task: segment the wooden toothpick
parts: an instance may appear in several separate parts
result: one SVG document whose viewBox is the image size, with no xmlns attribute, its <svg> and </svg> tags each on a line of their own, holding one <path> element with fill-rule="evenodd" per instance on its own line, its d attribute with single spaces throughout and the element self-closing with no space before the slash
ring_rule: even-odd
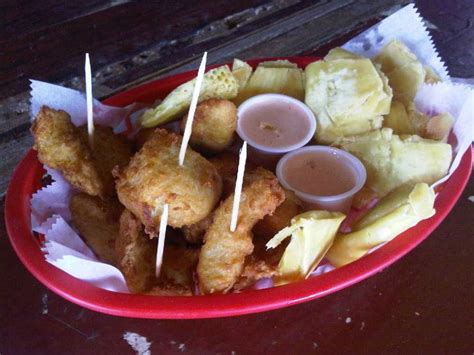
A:
<svg viewBox="0 0 474 355">
<path fill-rule="evenodd" d="M 239 158 L 239 162 L 236 180 L 234 196 L 232 212 L 231 216 L 230 231 L 235 232 L 237 224 L 241 194 L 246 161 L 247 157 L 247 143 L 245 140 L 240 152 Z"/>
<path fill-rule="evenodd" d="M 92 81 L 91 68 L 89 55 L 90 54 L 86 53 L 85 60 L 85 75 L 86 95 L 87 117 L 87 126 L 88 130 L 89 144 L 92 149 L 93 146 L 94 129 L 93 114 L 93 106 L 92 85 Z"/>
<path fill-rule="evenodd" d="M 204 52 L 198 71 L 195 83 L 190 106 L 184 131 L 183 138 L 179 154 L 179 165 L 182 166 L 184 162 L 187 146 L 189 142 L 191 134 L 193 121 L 195 112 L 197 106 L 199 95 L 201 88 L 206 66 L 207 56 L 207 52 Z"/>
<path fill-rule="evenodd" d="M 163 255 L 167 224 L 168 216 L 168 204 L 165 204 L 163 210 L 160 221 L 157 250 L 156 259 L 156 264 L 155 273 L 157 279 L 160 275 L 161 269 L 163 261 Z"/>
</svg>

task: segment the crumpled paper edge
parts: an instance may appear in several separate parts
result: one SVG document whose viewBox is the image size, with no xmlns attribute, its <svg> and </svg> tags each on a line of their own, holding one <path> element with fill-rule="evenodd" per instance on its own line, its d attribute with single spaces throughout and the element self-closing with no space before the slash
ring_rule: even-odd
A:
<svg viewBox="0 0 474 355">
<path fill-rule="evenodd" d="M 439 76 L 444 81 L 450 81 L 449 73 L 446 65 L 441 58 L 432 38 L 426 26 L 422 17 L 414 4 L 409 4 L 358 35 L 343 45 L 342 48 L 365 57 L 371 58 L 380 52 L 384 45 L 394 39 L 400 40 L 415 54 L 422 64 L 430 66 Z"/>
</svg>

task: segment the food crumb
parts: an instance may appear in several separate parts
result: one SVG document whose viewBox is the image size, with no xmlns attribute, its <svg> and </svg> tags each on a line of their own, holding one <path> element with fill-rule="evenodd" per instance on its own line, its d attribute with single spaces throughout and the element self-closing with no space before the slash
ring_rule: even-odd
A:
<svg viewBox="0 0 474 355">
<path fill-rule="evenodd" d="M 313 349 L 319 348 L 318 347 L 318 343 L 317 342 L 313 342 Z"/>
<path fill-rule="evenodd" d="M 347 317 L 345 320 L 346 325 L 347 324 L 351 323 L 352 320 L 351 317 Z"/>
<path fill-rule="evenodd" d="M 46 293 L 44 293 L 42 297 L 42 306 L 43 304 L 42 310 L 42 314 L 48 314 L 48 294 Z"/>
<path fill-rule="evenodd" d="M 125 332 L 123 335 L 123 339 L 127 341 L 127 342 L 138 355 L 151 355 L 150 347 L 152 342 L 148 342 L 146 337 L 140 335 L 136 333 L 130 332 Z"/>
<path fill-rule="evenodd" d="M 178 349 L 182 352 L 184 352 L 186 349 L 186 347 L 184 343 L 180 343 L 182 344 L 179 344 Z"/>
<path fill-rule="evenodd" d="M 362 321 L 361 323 L 360 330 L 362 331 L 365 327 L 365 322 Z"/>
<path fill-rule="evenodd" d="M 469 201 L 474 202 L 474 194 L 473 196 L 469 196 L 468 199 Z"/>
<path fill-rule="evenodd" d="M 420 313 L 418 312 L 414 312 L 416 316 L 420 316 Z"/>
</svg>

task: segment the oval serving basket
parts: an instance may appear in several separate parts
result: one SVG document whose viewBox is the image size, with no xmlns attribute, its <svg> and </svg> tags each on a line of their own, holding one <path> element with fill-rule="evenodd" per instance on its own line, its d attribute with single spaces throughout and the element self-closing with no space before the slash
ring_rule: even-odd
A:
<svg viewBox="0 0 474 355">
<path fill-rule="evenodd" d="M 393 263 L 421 243 L 445 218 L 460 196 L 470 176 L 472 163 L 472 149 L 467 149 L 457 170 L 443 186 L 437 197 L 435 204 L 436 214 L 429 219 L 423 221 L 370 254 L 350 264 L 330 272 L 299 282 L 283 286 L 260 290 L 249 290 L 241 293 L 187 297 L 170 296 L 164 297 L 118 293 L 100 289 L 65 273 L 46 262 L 40 247 L 40 243 L 31 230 L 30 211 L 30 197 L 40 186 L 40 181 L 44 171 L 35 151 L 31 150 L 27 153 L 14 172 L 6 195 L 5 208 L 6 227 L 11 243 L 20 259 L 30 272 L 43 284 L 57 294 L 74 303 L 98 312 L 127 317 L 165 319 L 183 319 L 233 316 L 272 310 L 312 300 L 337 291 L 365 279 Z M 177 86 L 191 79 L 197 74 L 195 70 L 147 83 L 109 98 L 103 102 L 109 105 L 124 106 L 134 102 L 153 102 L 158 98 L 162 99 Z M 288 59 L 302 67 L 320 58 L 308 57 L 291 57 L 289 58 L 268 58 L 248 61 L 254 66 L 263 60 Z"/>
</svg>

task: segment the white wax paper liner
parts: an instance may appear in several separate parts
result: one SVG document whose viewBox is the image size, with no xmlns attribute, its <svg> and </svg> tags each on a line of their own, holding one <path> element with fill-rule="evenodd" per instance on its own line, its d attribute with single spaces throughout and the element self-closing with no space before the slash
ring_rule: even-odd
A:
<svg viewBox="0 0 474 355">
<path fill-rule="evenodd" d="M 48 169 L 55 182 L 32 195 L 32 221 L 33 229 L 44 234 L 46 241 L 43 248 L 47 261 L 74 277 L 88 282 L 100 288 L 120 292 L 128 292 L 125 281 L 119 270 L 112 266 L 98 261 L 91 251 L 87 252 L 78 240 L 80 236 L 66 223 L 71 219 L 68 207 L 70 195 L 74 192 L 58 172 Z M 422 63 L 430 66 L 445 82 L 450 80 L 446 67 L 440 58 L 428 32 L 414 5 L 410 4 L 348 42 L 342 47 L 363 56 L 371 57 L 380 51 L 382 47 L 392 39 L 398 39 L 404 42 L 417 56 Z M 428 113 L 450 112 L 456 120 L 453 130 L 458 139 L 453 149 L 456 154 L 450 170 L 450 174 L 457 168 L 460 158 L 472 140 L 472 90 L 457 85 L 444 83 L 433 85 L 423 85 L 415 99 L 418 110 Z M 41 105 L 46 105 L 52 108 L 66 110 L 72 117 L 73 123 L 78 126 L 86 123 L 86 110 L 85 97 L 83 93 L 51 84 L 32 80 L 31 87 L 31 111 L 33 120 Z M 138 112 L 144 105 L 132 104 L 124 108 L 118 108 L 104 105 L 96 100 L 94 106 L 94 122 L 114 128 L 115 133 L 124 132 L 132 126 L 132 130 L 136 133 Z M 329 263 L 319 266 L 310 276 L 315 276 L 335 269 Z M 258 289 L 272 287 L 271 279 L 263 279 L 254 286 Z M 438 96 L 440 100 L 432 100 Z"/>
<path fill-rule="evenodd" d="M 41 107 L 46 106 L 57 110 L 62 109 L 70 114 L 72 123 L 76 126 L 81 126 L 87 123 L 86 100 L 84 93 L 75 90 L 52 84 L 31 79 L 30 104 L 31 109 L 30 113 L 31 120 L 34 120 Z M 113 128 L 115 133 L 123 133 L 129 130 L 133 133 L 138 130 L 138 125 L 136 120 L 128 120 L 132 127 L 127 126 L 127 121 L 130 115 L 146 106 L 141 103 L 133 103 L 124 107 L 117 107 L 105 105 L 94 98 L 94 109 L 93 113 L 94 123 Z"/>
<path fill-rule="evenodd" d="M 444 81 L 449 81 L 450 79 L 446 66 L 440 57 L 427 28 L 426 27 L 414 4 L 409 4 L 347 42 L 342 47 L 347 50 L 365 57 L 373 58 L 388 42 L 394 39 L 402 41 L 415 54 L 422 64 L 430 66 L 440 77 Z"/>
</svg>

